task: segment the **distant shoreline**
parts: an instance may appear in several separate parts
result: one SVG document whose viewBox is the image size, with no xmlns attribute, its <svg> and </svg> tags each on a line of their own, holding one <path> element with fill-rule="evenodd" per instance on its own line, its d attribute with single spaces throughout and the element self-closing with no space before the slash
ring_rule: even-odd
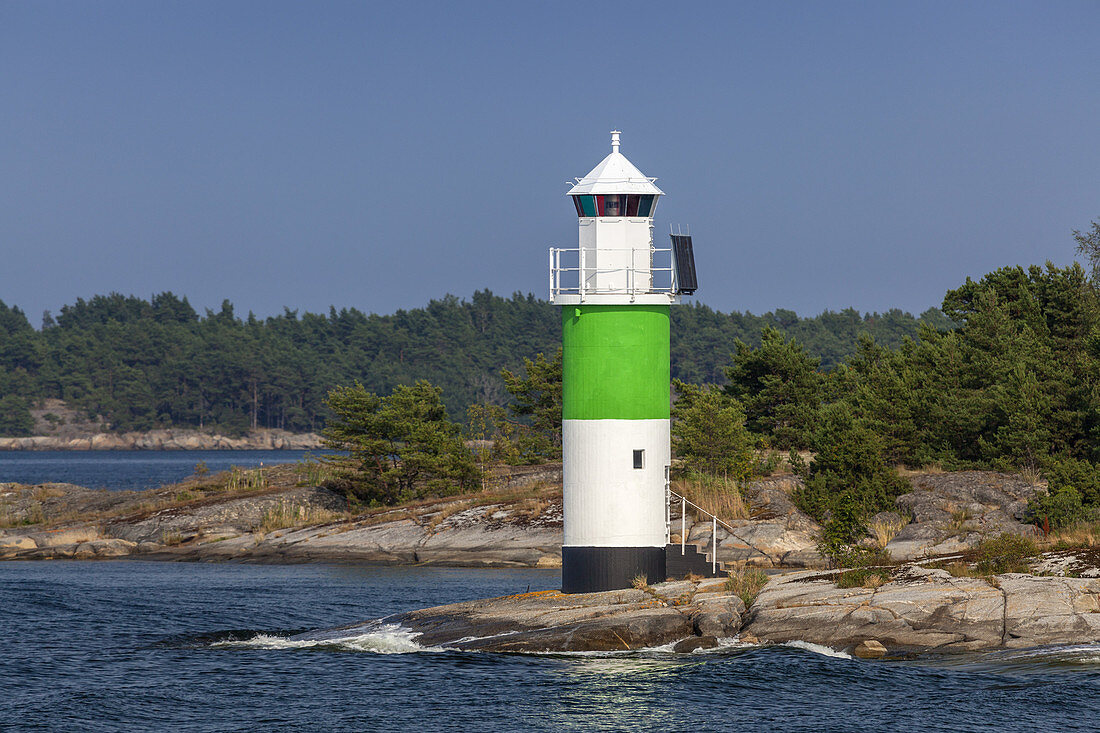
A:
<svg viewBox="0 0 1100 733">
<path fill-rule="evenodd" d="M 237 437 L 228 436 L 187 429 L 164 429 L 144 432 L 104 433 L 57 436 L 0 437 L 0 451 L 38 451 L 59 450 L 82 451 L 143 450 L 316 450 L 322 448 L 321 437 L 315 433 L 300 434 L 276 429 L 257 429 Z"/>
</svg>

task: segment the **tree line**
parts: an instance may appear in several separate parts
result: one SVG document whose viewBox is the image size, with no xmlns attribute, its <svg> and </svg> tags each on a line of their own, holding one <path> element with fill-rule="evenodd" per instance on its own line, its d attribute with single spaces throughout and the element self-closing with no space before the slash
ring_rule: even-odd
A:
<svg viewBox="0 0 1100 733">
<path fill-rule="evenodd" d="M 798 340 L 769 325 L 763 328 L 757 346 L 738 339 L 718 383 L 698 384 L 675 378 L 672 435 L 676 473 L 691 478 L 725 477 L 740 482 L 774 469 L 781 451 L 804 480 L 793 496 L 796 504 L 823 524 L 822 548 L 835 559 L 857 553 L 869 519 L 880 511 L 898 511 L 894 499 L 912 489 L 898 468 L 981 469 L 1020 472 L 1047 479 L 1048 489 L 1029 502 L 1026 519 L 1048 529 L 1100 518 L 1100 271 L 1089 274 L 1078 264 L 1062 267 L 1005 267 L 946 292 L 942 311 L 954 327 L 941 329 L 927 323 L 892 347 L 861 333 L 853 356 L 830 370 Z M 421 382 L 414 392 L 402 386 L 389 398 L 378 398 L 357 385 L 356 392 L 333 393 L 332 405 L 339 418 L 325 435 L 330 445 L 350 451 L 367 477 L 405 445 L 422 467 L 433 454 L 430 475 L 453 491 L 473 484 L 473 455 L 456 425 L 419 427 L 421 413 L 443 419 L 441 391 Z M 490 440 L 493 459 L 516 463 L 553 459 L 561 454 L 561 351 L 556 358 L 525 359 L 523 372 L 502 371 L 512 401 L 508 411 L 483 404 L 471 407 L 466 437 Z M 363 412 L 348 407 L 367 405 L 387 435 L 408 436 L 364 448 L 351 437 Z M 403 496 L 418 495 L 409 483 Z"/>
<path fill-rule="evenodd" d="M 531 295 L 497 296 L 485 289 L 465 301 L 450 295 L 421 308 L 380 315 L 332 307 L 326 315 L 287 310 L 275 317 L 239 316 L 230 302 L 201 314 L 185 298 L 166 291 L 146 299 L 114 293 L 76 300 L 54 316 L 46 312 L 40 330 L 33 327 L 23 311 L 0 301 L 0 435 L 29 435 L 34 428 L 29 409 L 45 398 L 59 398 L 91 417 L 102 416 L 114 431 L 143 430 L 172 426 L 210 429 L 232 434 L 260 426 L 306 432 L 320 429 L 331 415 L 324 398 L 333 388 L 358 382 L 371 392 L 383 393 L 424 379 L 441 388 L 448 415 L 464 422 L 469 404 L 503 407 L 511 400 L 501 369 L 521 369 L 524 357 L 554 353 L 560 345 L 560 309 Z M 803 319 L 787 309 L 761 315 L 736 312 L 722 313 L 699 303 L 673 308 L 672 371 L 677 378 L 696 383 L 724 381 L 723 368 L 738 340 L 757 345 L 765 329 L 776 328 L 798 339 L 826 370 L 855 354 L 861 333 L 885 346 L 896 347 L 923 327 L 948 328 L 951 322 L 935 308 L 915 317 L 899 310 L 866 314 L 850 309 Z"/>
<path fill-rule="evenodd" d="M 681 397 L 674 410 L 673 442 L 687 470 L 708 471 L 715 461 L 744 478 L 753 473 L 752 450 L 788 450 L 791 464 L 805 481 L 794 497 L 796 504 L 823 523 L 825 547 L 835 554 L 861 537 L 867 520 L 878 511 L 897 510 L 893 499 L 911 489 L 896 468 L 988 469 L 1023 472 L 1048 480 L 1048 491 L 1030 502 L 1028 519 L 1045 528 L 1065 526 L 1100 516 L 1100 258 L 1096 256 L 1091 276 L 1081 266 L 1005 267 L 946 292 L 941 311 L 956 327 L 946 329 L 923 325 L 916 336 L 893 348 L 861 334 L 854 354 L 841 365 L 829 370 L 800 341 L 767 327 L 758 346 L 739 342 L 721 388 L 678 384 Z M 1094 224 L 1095 253 L 1100 254 L 1100 227 Z M 798 451 L 814 453 L 807 464 Z"/>
</svg>

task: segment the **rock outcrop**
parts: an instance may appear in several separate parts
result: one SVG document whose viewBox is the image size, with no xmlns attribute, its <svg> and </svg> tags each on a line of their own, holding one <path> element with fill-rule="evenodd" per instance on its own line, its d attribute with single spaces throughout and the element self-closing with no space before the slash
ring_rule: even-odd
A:
<svg viewBox="0 0 1100 733">
<path fill-rule="evenodd" d="M 656 647 L 689 640 L 678 647 L 682 651 L 717 646 L 717 636 L 735 636 L 740 627 L 740 617 L 745 608 L 741 599 L 724 591 L 724 580 L 695 582 L 681 581 L 655 585 L 644 589 L 630 589 L 598 593 L 565 595 L 553 590 L 443 606 L 416 611 L 385 619 L 415 632 L 415 641 L 420 645 L 459 649 L 506 652 L 614 651 Z"/>
<path fill-rule="evenodd" d="M 143 502 L 166 492 L 108 492 L 61 484 L 26 487 L 0 483 L 0 506 L 20 508 L 18 517 L 27 517 L 28 507 L 46 508 L 50 514 L 81 514 L 105 518 L 55 527 L 18 526 L 0 530 L 0 559 L 91 559 L 135 555 L 150 559 L 279 562 L 318 562 L 516 567 L 559 567 L 562 538 L 561 501 L 555 498 L 473 506 L 443 502 L 433 507 L 349 516 L 347 498 L 324 488 L 306 487 L 254 492 L 241 496 L 216 496 L 150 511 Z M 554 467 L 521 471 L 503 483 L 542 480 Z"/>
<path fill-rule="evenodd" d="M 386 564 L 428 563 L 445 565 L 554 567 L 561 563 L 562 522 L 560 493 L 561 464 L 515 468 L 494 478 L 494 492 L 542 487 L 524 500 L 492 504 L 462 500 L 351 516 L 345 496 L 320 488 L 287 488 L 249 492 L 244 495 L 207 494 L 195 501 L 177 501 L 178 487 L 140 492 L 95 491 L 61 483 L 29 487 L 0 483 L 0 514 L 8 525 L 30 524 L 36 512 L 41 517 L 97 517 L 63 526 L 51 519 L 52 528 L 13 526 L 0 532 L 0 559 L 31 559 L 74 556 L 78 543 L 103 539 L 120 539 L 135 543 L 131 553 L 161 559 L 246 560 L 277 562 L 356 562 Z M 927 474 L 913 478 L 914 490 L 897 500 L 906 513 L 883 513 L 873 519 L 900 530 L 886 548 L 898 560 L 966 551 L 985 536 L 1009 532 L 1032 535 L 1035 529 L 1021 522 L 1029 498 L 1042 489 L 1015 476 L 990 472 Z M 795 506 L 790 496 L 801 484 L 796 476 L 780 476 L 749 483 L 742 490 L 751 518 L 728 519 L 729 528 L 718 525 L 718 559 L 728 567 L 805 568 L 826 566 L 816 547 L 821 526 Z M 679 504 L 673 503 L 671 515 L 674 544 L 683 526 L 687 541 L 708 554 L 712 548 L 711 521 L 699 521 L 690 510 L 681 520 Z M 1044 568 L 1057 574 L 1089 575 L 1100 560 L 1079 554 L 1050 561 Z M 147 504 L 172 507 L 151 511 Z"/>
<path fill-rule="evenodd" d="M 1007 533 L 1031 536 L 1037 532 L 1034 527 L 1024 523 L 1028 500 L 1044 488 L 1040 485 L 1032 484 L 1015 475 L 984 471 L 966 471 L 949 473 L 919 475 L 911 479 L 915 490 L 901 496 L 895 501 L 912 519 L 885 547 L 895 560 L 909 560 L 924 556 L 941 555 L 963 551 L 975 545 L 982 537 Z"/>
<path fill-rule="evenodd" d="M 423 647 L 506 652 L 624 651 L 658 647 L 684 653 L 735 643 L 769 644 L 802 641 L 846 651 L 865 659 L 926 652 L 954 652 L 1100 642 L 1100 580 L 1005 574 L 990 579 L 953 577 L 945 571 L 910 565 L 900 568 L 892 581 L 876 588 L 839 589 L 832 573 L 803 571 L 773 577 L 748 611 L 724 580 L 680 581 L 600 593 L 566 595 L 556 591 L 542 591 L 418 610 L 359 625 L 305 636 L 316 638 L 397 624 Z"/>
<path fill-rule="evenodd" d="M 1043 645 L 1100 641 L 1100 579 L 1044 577 L 1008 573 L 988 579 L 951 577 L 946 571 L 910 565 L 903 568 L 892 581 L 877 588 L 839 589 L 830 575 L 804 571 L 774 578 L 764 589 L 751 609 L 745 631 L 764 641 L 777 642 L 800 640 L 840 649 L 851 648 L 873 639 L 892 651 L 968 651 L 1003 647 L 1018 648 Z"/>
</svg>

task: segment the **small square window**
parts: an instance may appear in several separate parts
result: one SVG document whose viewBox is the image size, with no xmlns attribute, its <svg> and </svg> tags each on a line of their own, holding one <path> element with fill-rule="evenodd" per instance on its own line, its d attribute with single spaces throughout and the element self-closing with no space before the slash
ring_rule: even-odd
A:
<svg viewBox="0 0 1100 733">
<path fill-rule="evenodd" d="M 633 451 L 633 469 L 644 469 L 644 449 L 637 449 Z"/>
</svg>

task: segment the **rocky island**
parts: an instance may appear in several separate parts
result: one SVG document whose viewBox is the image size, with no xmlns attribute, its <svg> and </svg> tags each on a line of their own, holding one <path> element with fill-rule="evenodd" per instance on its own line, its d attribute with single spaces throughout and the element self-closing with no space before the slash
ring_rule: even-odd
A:
<svg viewBox="0 0 1100 733">
<path fill-rule="evenodd" d="M 975 574 L 964 571 L 978 540 L 991 534 L 1035 535 L 1035 528 L 1020 522 L 1028 497 L 1044 488 L 1012 475 L 985 471 L 913 475 L 914 491 L 897 499 L 908 515 L 878 516 L 871 524 L 893 528 L 880 539 L 895 561 L 864 585 L 840 587 L 841 570 L 829 570 L 816 548 L 817 524 L 794 506 L 789 497 L 800 480 L 791 475 L 762 479 L 744 488 L 750 515 L 718 530 L 719 558 L 732 573 L 730 578 L 690 578 L 602 593 L 565 595 L 552 590 L 413 611 L 381 621 L 406 628 L 422 646 L 499 651 L 621 650 L 657 647 L 688 651 L 734 642 L 780 643 L 798 640 L 872 656 L 1100 641 L 1100 555 L 1088 537 L 1075 549 L 1049 547 L 1030 561 L 1030 573 Z M 489 491 L 399 507 L 355 511 L 344 495 L 309 483 L 308 467 L 288 465 L 214 479 L 198 477 L 179 485 L 145 492 L 96 491 L 70 485 L 0 485 L 0 560 L 141 558 L 145 559 L 253 562 L 325 562 L 516 567 L 557 567 L 561 543 L 560 464 L 514 468 Z M 710 523 L 673 509 L 674 539 L 704 550 L 711 546 Z"/>
<path fill-rule="evenodd" d="M 380 620 L 407 628 L 421 646 L 504 652 L 612 651 L 662 647 L 682 653 L 732 643 L 808 642 L 870 658 L 918 653 L 972 651 L 1100 641 L 1100 579 L 1006 574 L 983 578 L 955 578 L 946 571 L 909 563 L 895 568 L 890 581 L 876 588 L 839 588 L 834 573 L 799 571 L 772 576 L 747 606 L 735 588 L 736 580 L 694 579 L 601 593 L 566 595 L 551 590 L 419 610 Z"/>
</svg>

